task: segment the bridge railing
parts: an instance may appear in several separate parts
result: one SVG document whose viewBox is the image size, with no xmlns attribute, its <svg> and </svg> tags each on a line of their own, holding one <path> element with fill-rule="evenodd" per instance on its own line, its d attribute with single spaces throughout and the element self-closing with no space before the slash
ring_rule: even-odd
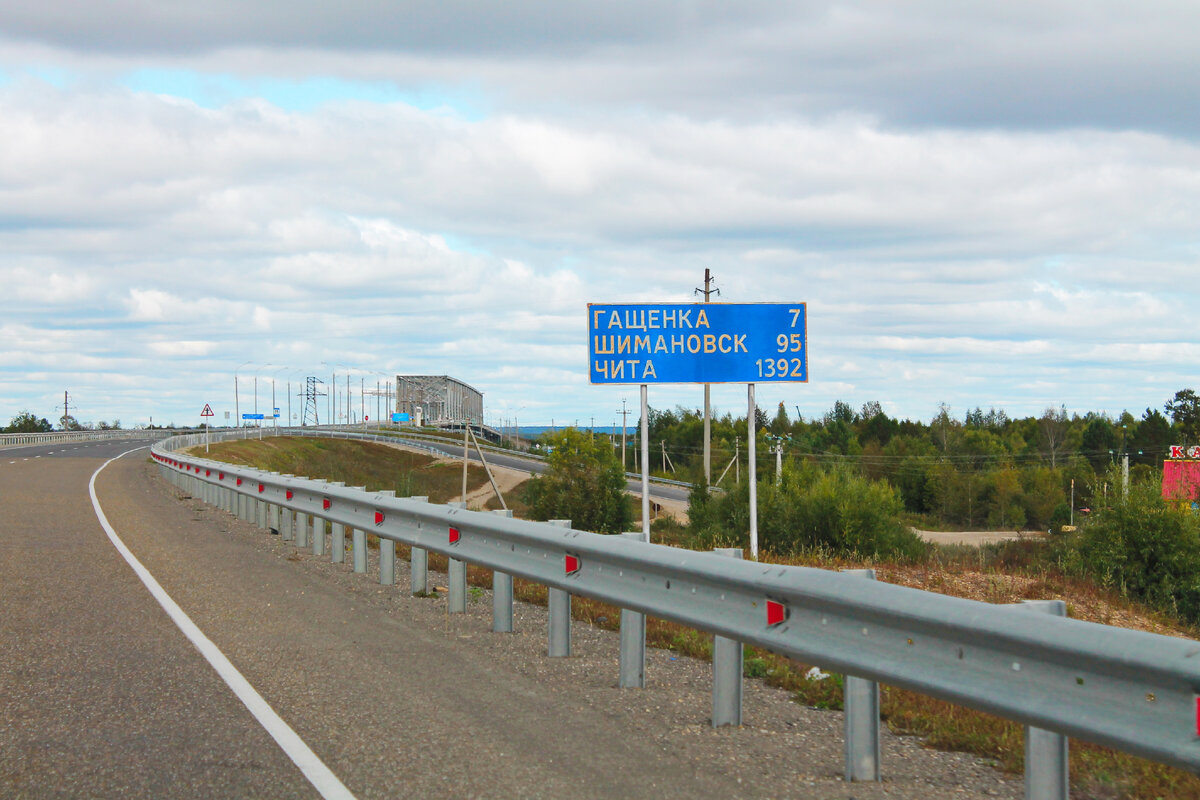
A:
<svg viewBox="0 0 1200 800">
<path fill-rule="evenodd" d="M 0 447 L 26 445 L 36 445 L 68 442 L 143 439 L 154 436 L 165 437 L 179 434 L 178 430 L 147 429 L 149 430 L 103 430 L 61 431 L 30 433 L 0 433 Z"/>
<path fill-rule="evenodd" d="M 437 552 L 450 558 L 450 610 L 465 610 L 465 563 L 495 570 L 497 594 L 507 585 L 510 619 L 512 575 L 546 585 L 551 591 L 550 654 L 563 655 L 563 626 L 569 653 L 569 596 L 581 595 L 612 603 L 632 615 L 651 615 L 713 634 L 719 643 L 749 644 L 847 675 L 847 779 L 878 779 L 878 681 L 1011 719 L 1027 726 L 1027 783 L 1038 797 L 1066 797 L 1066 737 L 1075 737 L 1192 771 L 1200 770 L 1200 642 L 1039 614 L 864 579 L 862 575 L 748 561 L 647 543 L 635 535 L 609 536 L 344 487 L 336 484 L 229 465 L 178 452 L 204 442 L 201 435 L 177 437 L 154 445 L 152 453 L 165 474 L 200 497 L 266 527 L 293 531 L 296 544 L 308 546 L 299 533 L 309 519 L 321 521 L 321 535 L 312 537 L 313 553 L 325 553 L 325 525 L 354 532 L 356 570 L 360 535 L 364 571 L 366 532 L 381 540 L 380 579 L 394 574 L 394 544 L 400 542 L 413 547 L 413 590 L 424 589 L 425 553 Z M 644 644 L 622 634 L 621 684 L 628 686 L 626 674 Z M 732 720 L 718 710 L 717 695 L 731 692 L 714 658 L 715 680 L 725 688 L 714 687 L 714 721 L 740 721 L 740 707 Z M 734 662 L 738 688 L 742 677 L 740 649 Z M 497 620 L 504 614 L 497 599 Z"/>
</svg>

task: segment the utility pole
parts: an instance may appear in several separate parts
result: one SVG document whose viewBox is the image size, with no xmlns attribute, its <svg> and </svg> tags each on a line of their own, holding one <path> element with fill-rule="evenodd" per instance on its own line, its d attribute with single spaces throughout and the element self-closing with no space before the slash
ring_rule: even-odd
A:
<svg viewBox="0 0 1200 800">
<path fill-rule="evenodd" d="M 703 461 L 706 486 L 711 484 L 711 423 L 710 384 L 704 383 L 704 426 L 703 449 Z M 720 295 L 720 290 L 711 288 L 712 278 L 709 268 L 705 268 L 704 289 L 696 288 L 693 293 L 703 294 L 705 303 L 710 302 L 710 295 L 714 292 Z"/>
<path fill-rule="evenodd" d="M 769 451 L 776 456 L 776 478 L 775 482 L 777 486 L 781 484 L 782 474 L 782 456 L 785 440 L 790 440 L 790 436 L 769 435 L 767 438 L 773 442 Z"/>
<path fill-rule="evenodd" d="M 622 469 L 626 472 L 626 449 L 627 411 L 625 397 L 622 400 L 622 409 L 618 410 L 622 417 L 622 460 Z"/>
<path fill-rule="evenodd" d="M 735 484 L 740 482 L 740 437 L 735 436 Z"/>
</svg>

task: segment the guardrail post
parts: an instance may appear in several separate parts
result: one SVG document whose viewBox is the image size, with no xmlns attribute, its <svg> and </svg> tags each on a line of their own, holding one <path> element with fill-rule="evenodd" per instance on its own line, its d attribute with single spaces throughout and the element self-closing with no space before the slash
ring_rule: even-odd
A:
<svg viewBox="0 0 1200 800">
<path fill-rule="evenodd" d="M 410 547 L 410 566 L 411 570 L 410 587 L 411 593 L 415 595 L 423 595 L 428 593 L 428 553 L 424 548 Z M 428 497 L 422 496 L 408 499 L 422 502 L 428 502 Z"/>
<path fill-rule="evenodd" d="M 266 501 L 258 498 L 255 499 L 255 511 L 256 527 L 263 529 L 269 528 L 268 515 L 268 505 Z"/>
<path fill-rule="evenodd" d="M 619 642 L 619 688 L 645 688 L 645 641 L 646 621 L 643 613 L 622 608 L 620 615 Z M 622 538 L 638 541 L 645 541 L 646 537 L 642 531 L 620 533 Z"/>
<path fill-rule="evenodd" d="M 509 574 L 494 570 L 493 575 L 493 619 L 492 632 L 513 632 L 513 577 Z M 513 518 L 513 512 L 509 510 L 494 510 L 494 514 L 509 518 Z"/>
<path fill-rule="evenodd" d="M 352 560 L 354 573 L 365 573 L 367 570 L 367 535 L 365 530 L 354 528 L 352 532 Z"/>
<path fill-rule="evenodd" d="M 548 657 L 569 657 L 571 652 L 571 596 L 566 590 L 548 587 L 548 607 L 549 611 L 548 632 Z M 548 524 L 566 528 L 571 528 L 571 520 L 549 520 Z"/>
<path fill-rule="evenodd" d="M 332 521 L 330 523 L 330 530 L 331 546 L 330 550 L 332 563 L 344 563 L 345 559 L 345 524 Z M 334 482 L 329 485 L 340 487 L 345 486 L 344 482 Z M 364 490 L 366 487 L 351 487 L 355 489 Z"/>
<path fill-rule="evenodd" d="M 877 682 L 847 675 L 844 678 L 844 727 L 845 781 L 876 782 L 881 781 L 879 689 Z M 875 569 L 855 569 L 842 572 L 875 580 Z"/>
<path fill-rule="evenodd" d="M 712 696 L 712 724 L 714 728 L 730 725 L 739 727 L 742 723 L 743 673 L 743 644 L 739 641 L 720 636 L 714 636 L 712 658 L 713 679 Z M 716 548 L 713 552 L 718 555 L 739 559 L 743 557 L 742 548 Z"/>
<path fill-rule="evenodd" d="M 315 556 L 321 556 L 325 554 L 326 538 L 326 521 L 323 517 L 313 514 L 311 520 L 312 554 Z"/>
<path fill-rule="evenodd" d="M 285 541 L 294 541 L 295 535 L 295 515 L 292 509 L 281 506 L 281 530 L 280 528 L 281 538 Z"/>
<path fill-rule="evenodd" d="M 466 562 L 450 557 L 448 561 L 447 575 L 448 593 L 448 613 L 465 613 L 467 598 L 467 577 Z M 446 504 L 448 507 L 465 509 L 467 507 L 465 502 L 458 501 Z"/>
<path fill-rule="evenodd" d="M 1068 736 L 1025 725 L 1025 800 L 1066 800 L 1069 796 L 1069 785 Z M 1062 617 L 1066 617 L 1066 603 L 1061 600 L 1025 601 L 1013 607 L 1033 612 L 1040 612 Z"/>
<path fill-rule="evenodd" d="M 396 544 L 394 540 L 379 536 L 379 581 L 381 585 L 395 585 L 395 574 Z M 395 491 L 380 492 L 386 496 L 395 497 Z"/>
<path fill-rule="evenodd" d="M 279 534 L 281 530 L 282 507 L 273 503 L 268 505 L 269 511 L 269 519 L 268 521 L 269 529 L 272 533 Z"/>
<path fill-rule="evenodd" d="M 304 548 L 309 546 L 309 526 L 308 513 L 297 511 L 295 514 L 295 543 L 298 548 Z"/>
</svg>

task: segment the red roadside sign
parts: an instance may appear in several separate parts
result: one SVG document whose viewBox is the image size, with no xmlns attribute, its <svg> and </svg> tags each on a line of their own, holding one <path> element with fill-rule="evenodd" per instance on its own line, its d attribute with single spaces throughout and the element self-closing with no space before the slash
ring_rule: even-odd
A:
<svg viewBox="0 0 1200 800">
<path fill-rule="evenodd" d="M 214 412 L 212 410 L 210 405 L 206 403 L 201 413 L 201 417 L 210 417 L 214 416 Z"/>
</svg>

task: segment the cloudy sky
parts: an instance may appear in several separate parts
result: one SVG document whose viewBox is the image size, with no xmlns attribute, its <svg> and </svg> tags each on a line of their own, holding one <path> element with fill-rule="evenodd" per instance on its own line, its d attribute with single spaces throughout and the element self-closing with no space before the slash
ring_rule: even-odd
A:
<svg viewBox="0 0 1200 800">
<path fill-rule="evenodd" d="M 356 389 L 398 373 L 451 374 L 483 390 L 488 421 L 612 423 L 623 399 L 636 406 L 637 387 L 593 387 L 587 382 L 586 303 L 692 300 L 708 266 L 725 302 L 807 302 L 810 383 L 760 387 L 759 404 L 818 416 L 838 399 L 928 421 L 944 401 L 960 416 L 975 405 L 1030 415 L 1063 403 L 1070 411 L 1142 412 L 1197 381 L 1200 358 L 1200 5 L 1182 0 L 959 2 L 657 2 L 617 0 L 234 2 L 0 0 L 0 418 L 27 409 L 55 420 L 67 389 L 79 420 L 196 423 L 201 406 L 232 412 L 236 371 L 245 412 L 257 378 L 260 411 L 308 375 L 351 374 Z M 698 387 L 652 387 L 652 405 L 699 405 Z M 714 387 L 719 410 L 744 410 L 745 387 Z"/>
</svg>

